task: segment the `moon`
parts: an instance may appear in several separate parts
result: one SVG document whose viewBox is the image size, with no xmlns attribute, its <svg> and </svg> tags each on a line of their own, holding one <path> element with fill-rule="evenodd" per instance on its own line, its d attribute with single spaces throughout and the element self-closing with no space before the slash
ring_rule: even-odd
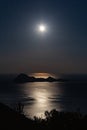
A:
<svg viewBox="0 0 87 130">
<path fill-rule="evenodd" d="M 39 31 L 41 32 L 45 32 L 46 30 L 46 26 L 42 24 L 40 25 L 39 26 Z"/>
</svg>

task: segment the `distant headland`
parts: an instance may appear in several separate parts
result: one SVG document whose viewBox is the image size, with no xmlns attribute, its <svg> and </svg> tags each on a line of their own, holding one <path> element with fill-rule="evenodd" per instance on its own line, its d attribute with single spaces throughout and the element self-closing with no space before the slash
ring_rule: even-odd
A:
<svg viewBox="0 0 87 130">
<path fill-rule="evenodd" d="M 32 82 L 52 82 L 63 81 L 63 79 L 57 79 L 52 77 L 44 78 L 36 78 L 32 76 L 29 76 L 23 73 L 20 74 L 16 77 L 14 81 L 17 83 L 21 83 Z"/>
<path fill-rule="evenodd" d="M 83 83 L 87 84 L 87 79 L 74 78 L 68 79 L 70 78 L 62 78 L 64 77 L 60 78 L 55 78 L 51 76 L 49 76 L 46 78 L 37 78 L 33 76 L 28 76 L 27 74 L 21 73 L 17 76 L 16 77 L 14 80 L 15 83 L 20 83 L 33 82 L 62 82 L 75 83 Z"/>
</svg>

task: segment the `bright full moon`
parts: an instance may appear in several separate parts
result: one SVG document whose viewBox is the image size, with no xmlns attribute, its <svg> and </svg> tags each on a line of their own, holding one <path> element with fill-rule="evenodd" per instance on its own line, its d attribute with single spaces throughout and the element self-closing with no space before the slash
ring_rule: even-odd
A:
<svg viewBox="0 0 87 130">
<path fill-rule="evenodd" d="M 41 32 L 45 32 L 46 31 L 46 27 L 44 25 L 40 25 L 39 28 L 40 33 Z"/>
</svg>

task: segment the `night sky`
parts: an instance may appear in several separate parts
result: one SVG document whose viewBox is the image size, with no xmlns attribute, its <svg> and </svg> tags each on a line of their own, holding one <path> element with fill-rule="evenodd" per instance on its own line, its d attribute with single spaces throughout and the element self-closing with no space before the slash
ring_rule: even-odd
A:
<svg viewBox="0 0 87 130">
<path fill-rule="evenodd" d="M 87 73 L 87 0 L 0 0 L 0 73 L 17 73 L 24 72 L 26 73 L 37 72 L 62 73 Z M 36 28 L 40 23 L 44 23 L 47 27 L 47 31 L 43 34 L 40 33 Z"/>
</svg>

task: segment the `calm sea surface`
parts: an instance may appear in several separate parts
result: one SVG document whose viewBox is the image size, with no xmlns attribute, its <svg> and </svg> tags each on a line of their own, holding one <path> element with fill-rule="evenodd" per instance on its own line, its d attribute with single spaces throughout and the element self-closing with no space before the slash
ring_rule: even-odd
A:
<svg viewBox="0 0 87 130">
<path fill-rule="evenodd" d="M 8 82 L 6 83 L 0 83 L 0 102 L 4 103 L 14 108 L 15 108 L 18 102 L 20 102 L 24 104 L 24 111 L 25 115 L 33 117 L 34 116 L 43 116 L 43 113 L 47 110 L 49 111 L 53 109 L 57 109 L 59 111 L 75 111 L 79 108 L 82 113 L 87 113 L 87 83 L 80 83 L 82 82 L 75 83 L 77 82 L 68 83 L 62 82 L 64 83 L 52 82 L 36 82 L 32 83 L 18 84 Z"/>
</svg>

